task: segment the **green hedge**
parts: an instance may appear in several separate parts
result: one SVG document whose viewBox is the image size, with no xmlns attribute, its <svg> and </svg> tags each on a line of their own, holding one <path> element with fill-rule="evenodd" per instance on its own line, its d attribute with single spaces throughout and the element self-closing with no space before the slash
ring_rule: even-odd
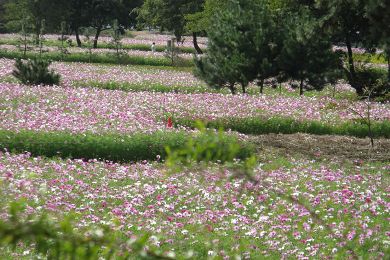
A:
<svg viewBox="0 0 390 260">
<path fill-rule="evenodd" d="M 25 131 L 16 132 L 5 130 L 0 130 L 0 150 L 4 149 L 16 153 L 29 152 L 34 156 L 56 157 L 86 159 L 97 159 L 124 162 L 131 162 L 143 160 L 155 160 L 158 154 L 163 160 L 166 155 L 165 147 L 169 146 L 173 149 L 177 149 L 184 146 L 189 136 L 187 132 L 157 132 L 150 134 L 143 134 L 139 133 L 130 135 L 109 134 L 105 135 L 96 135 L 88 133 L 80 134 L 73 134 L 65 132 L 47 132 Z M 240 143 L 242 146 L 238 157 L 242 159 L 246 158 L 253 153 L 254 147 L 247 143 Z M 233 140 L 234 136 L 226 135 L 224 142 L 228 143 Z"/>
<path fill-rule="evenodd" d="M 127 50 L 151 51 L 151 46 L 146 44 L 122 44 L 122 49 Z M 45 40 L 44 42 L 44 46 L 57 47 L 61 47 L 62 45 L 63 44 L 59 41 L 51 40 Z M 15 45 L 16 47 L 19 43 L 18 40 L 14 39 L 0 39 L 0 44 Z M 98 42 L 97 50 L 98 49 L 115 49 L 115 47 L 111 44 L 103 42 Z M 183 53 L 187 53 L 192 54 L 196 52 L 194 48 L 190 47 L 179 47 L 179 50 Z M 156 47 L 156 51 L 159 52 L 164 52 L 166 49 L 166 47 L 157 45 Z M 86 48 L 85 44 L 84 46 L 83 44 L 81 48 L 85 48 L 86 50 Z M 77 44 L 76 46 L 73 47 L 77 47 Z"/>
<path fill-rule="evenodd" d="M 360 137 L 360 138 L 367 137 L 369 133 L 367 125 L 356 122 L 348 122 L 335 126 L 322 123 L 318 121 L 299 121 L 289 118 L 274 117 L 269 119 L 261 118 L 242 118 L 222 119 L 205 122 L 206 126 L 210 128 L 219 128 L 230 129 L 245 134 L 251 134 L 256 135 L 274 133 L 288 134 L 299 133 L 304 133 L 320 135 L 342 135 Z M 390 121 L 385 121 L 381 122 L 374 122 L 372 126 L 373 137 L 377 138 L 379 137 L 390 138 Z M 181 125 L 191 127 L 195 127 L 195 120 L 187 119 L 178 119 L 180 118 L 174 120 L 177 125 Z"/>
<path fill-rule="evenodd" d="M 91 63 L 112 64 L 135 65 L 162 66 L 172 66 L 171 61 L 168 59 L 163 57 L 161 58 L 156 58 L 137 56 L 124 56 L 119 59 L 112 53 L 108 54 L 94 54 L 90 55 L 86 53 L 76 53 L 64 55 L 58 52 L 47 52 L 40 55 L 44 59 L 53 61 L 76 62 Z M 16 51 L 10 51 L 0 50 L 0 58 L 6 58 L 11 59 L 24 58 L 23 53 Z M 193 60 L 183 60 L 180 66 L 189 67 L 193 66 Z M 39 53 L 28 52 L 25 58 L 32 59 L 39 56 Z"/>
<path fill-rule="evenodd" d="M 127 82 L 109 82 L 87 81 L 77 81 L 72 83 L 73 86 L 78 87 L 92 87 L 102 89 L 113 90 L 130 91 L 134 92 L 145 91 L 149 91 L 165 93 L 183 93 L 187 94 L 196 93 L 211 93 L 209 92 L 217 93 L 218 91 L 206 87 L 198 86 L 169 86 L 161 84 L 151 83 L 135 84 Z"/>
</svg>

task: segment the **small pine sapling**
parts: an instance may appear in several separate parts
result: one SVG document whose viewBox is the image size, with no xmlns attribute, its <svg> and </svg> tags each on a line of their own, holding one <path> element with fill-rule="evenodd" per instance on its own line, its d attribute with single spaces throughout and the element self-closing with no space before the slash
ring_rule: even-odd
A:
<svg viewBox="0 0 390 260">
<path fill-rule="evenodd" d="M 370 139 L 371 148 L 375 147 L 374 146 L 374 138 L 372 130 L 372 103 L 371 98 L 374 91 L 374 88 L 370 89 L 365 88 L 367 89 L 362 90 L 364 91 L 366 100 L 363 102 L 365 102 L 365 106 L 366 108 L 364 112 L 360 112 L 358 109 L 351 107 L 350 110 L 351 111 L 358 116 L 359 116 L 360 120 L 361 123 L 367 126 L 368 130 L 368 136 Z"/>
<path fill-rule="evenodd" d="M 24 17 L 21 21 L 21 33 L 20 31 L 21 36 L 18 40 L 18 44 L 17 46 L 22 53 L 23 53 L 23 57 L 26 58 L 27 52 L 29 49 L 30 51 L 29 43 L 31 43 L 30 34 L 29 32 L 31 28 L 30 28 L 28 20 L 28 18 Z"/>
<path fill-rule="evenodd" d="M 48 85 L 59 85 L 60 79 L 60 75 L 55 73 L 53 70 L 49 70 L 49 66 L 52 62 L 44 60 L 35 58 L 35 59 L 24 62 L 20 59 L 16 60 L 15 64 L 15 68 L 11 74 L 24 84 L 29 85 L 41 85 L 39 84 Z"/>
<path fill-rule="evenodd" d="M 61 34 L 59 38 L 60 43 L 61 41 L 61 47 L 60 45 L 59 50 L 61 54 L 61 58 L 63 59 L 65 55 L 69 54 L 69 52 L 66 46 L 66 44 L 69 39 L 69 37 L 67 35 L 68 30 L 67 29 L 67 25 L 65 21 L 61 22 Z"/>
<path fill-rule="evenodd" d="M 43 46 L 45 39 L 45 37 L 46 23 L 45 19 L 42 19 L 39 33 L 37 41 L 39 49 L 39 54 L 41 58 L 43 51 Z"/>
<path fill-rule="evenodd" d="M 111 43 L 115 50 L 116 56 L 118 60 L 119 61 L 122 49 L 122 45 L 121 41 L 122 39 L 120 29 L 118 24 L 118 20 L 114 20 L 113 23 L 113 31 L 111 35 L 112 38 Z"/>
<path fill-rule="evenodd" d="M 88 27 L 84 29 L 83 33 L 85 38 L 84 41 L 87 51 L 87 53 L 89 57 L 89 62 L 91 62 L 93 54 L 92 50 L 94 47 L 94 39 L 92 37 L 93 33 L 93 29 L 89 27 Z"/>
</svg>

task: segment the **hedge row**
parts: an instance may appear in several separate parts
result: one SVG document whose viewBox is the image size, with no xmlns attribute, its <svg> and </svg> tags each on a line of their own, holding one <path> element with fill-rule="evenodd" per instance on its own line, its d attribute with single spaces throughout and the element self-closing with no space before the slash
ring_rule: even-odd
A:
<svg viewBox="0 0 390 260">
<path fill-rule="evenodd" d="M 75 134 L 64 132 L 48 132 L 24 131 L 16 132 L 5 130 L 0 130 L 0 150 L 6 149 L 11 152 L 18 153 L 28 152 L 35 156 L 55 157 L 85 159 L 96 159 L 113 161 L 118 162 L 133 162 L 143 160 L 155 160 L 158 154 L 163 160 L 166 155 L 165 148 L 178 149 L 183 147 L 189 138 L 189 134 L 185 132 L 157 132 L 150 134 L 137 133 L 130 135 L 109 134 L 103 135 L 97 135 L 89 133 Z M 241 148 L 237 158 L 244 159 L 251 155 L 255 148 L 248 143 L 240 142 Z M 226 135 L 222 141 L 227 144 L 237 139 L 234 136 Z M 202 134 L 198 137 L 201 141 Z"/>
<path fill-rule="evenodd" d="M 171 60 L 163 57 L 161 58 L 155 58 L 139 56 L 121 56 L 119 59 L 114 53 L 106 54 L 94 54 L 90 55 L 87 53 L 75 53 L 64 55 L 59 52 L 45 52 L 47 53 L 42 53 L 41 57 L 44 59 L 53 61 L 76 62 L 90 63 L 111 64 L 134 65 L 162 66 L 172 66 Z M 16 51 L 10 51 L 0 50 L 0 58 L 16 59 L 19 58 L 26 58 L 30 59 L 34 58 L 39 57 L 39 53 L 28 52 L 25 57 L 22 52 Z M 193 66 L 193 60 L 188 60 L 182 59 L 180 65 L 180 66 L 189 67 Z"/>
<path fill-rule="evenodd" d="M 151 51 L 151 46 L 146 44 L 122 44 L 122 49 L 127 50 Z M 60 41 L 50 40 L 45 40 L 44 42 L 44 46 L 57 47 L 62 47 L 62 43 Z M 0 44 L 15 45 L 15 46 L 20 45 L 19 41 L 15 39 L 0 39 Z M 116 49 L 116 47 L 109 43 L 101 42 L 99 42 L 97 48 L 98 49 Z M 191 54 L 195 53 L 195 49 L 191 47 L 179 47 L 179 50 L 183 53 L 187 53 Z M 157 45 L 156 47 L 156 51 L 159 52 L 164 52 L 166 49 L 166 47 Z M 83 44 L 81 48 L 88 48 L 84 45 Z"/>
<path fill-rule="evenodd" d="M 92 87 L 101 89 L 114 90 L 118 90 L 132 92 L 148 91 L 164 93 L 183 93 L 187 94 L 196 93 L 217 93 L 218 91 L 211 88 L 199 86 L 169 86 L 161 84 L 151 83 L 136 84 L 127 82 L 116 82 L 112 81 L 108 82 L 90 81 L 76 81 L 71 84 L 76 87 Z"/>
<path fill-rule="evenodd" d="M 349 121 L 338 125 L 333 125 L 322 123 L 318 121 L 299 121 L 289 118 L 273 117 L 268 119 L 262 118 L 242 118 L 220 119 L 212 121 L 207 121 L 203 123 L 209 128 L 219 128 L 230 129 L 245 134 L 249 134 L 256 135 L 274 133 L 286 134 L 301 133 L 305 133 L 319 135 L 340 135 L 353 136 L 361 138 L 368 137 L 369 133 L 368 126 L 362 123 Z M 385 121 L 381 122 L 372 122 L 372 135 L 376 138 L 381 137 L 386 138 L 390 138 L 390 121 Z M 190 127 L 195 127 L 195 120 L 189 119 L 181 119 L 179 118 L 174 120 L 175 124 Z"/>
</svg>

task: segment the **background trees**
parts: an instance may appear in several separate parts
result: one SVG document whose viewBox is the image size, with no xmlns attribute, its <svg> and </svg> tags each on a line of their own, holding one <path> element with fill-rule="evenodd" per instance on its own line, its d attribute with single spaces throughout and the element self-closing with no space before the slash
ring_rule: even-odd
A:
<svg viewBox="0 0 390 260">
<path fill-rule="evenodd" d="M 344 75 L 350 84 L 359 95 L 363 95 L 365 88 L 379 87 L 389 92 L 388 82 L 390 78 L 390 68 L 388 75 L 387 83 L 378 83 L 381 78 L 380 73 L 361 66 L 357 72 L 353 47 L 363 47 L 370 51 L 376 48 L 384 49 L 389 65 L 389 18 L 390 8 L 386 1 L 378 0 L 363 1 L 359 0 L 324 0 L 316 1 L 308 0 L 292 1 L 270 0 L 229 0 L 227 5 L 223 6 L 212 21 L 213 27 L 208 29 L 209 44 L 206 56 L 196 61 L 196 74 L 203 79 L 210 85 L 215 86 L 226 72 L 229 77 L 229 82 L 244 84 L 251 81 L 256 82 L 262 91 L 264 81 L 270 78 L 295 80 L 299 82 L 300 94 L 305 89 L 322 89 L 325 84 L 333 82 Z M 194 22 L 191 26 L 206 24 L 209 22 L 202 16 L 206 11 L 206 7 L 203 12 L 188 16 L 190 21 L 198 19 L 198 23 Z M 336 56 L 332 49 L 332 45 L 346 46 L 346 54 Z M 347 61 L 346 66 L 342 66 L 345 56 Z M 252 9 L 257 11 L 255 17 L 251 13 Z"/>
<path fill-rule="evenodd" d="M 71 32 L 75 33 L 78 46 L 82 44 L 80 38 L 81 28 L 94 28 L 94 44 L 96 48 L 101 31 L 112 28 L 113 21 L 117 20 L 120 28 L 130 28 L 135 26 L 170 31 L 175 35 L 177 41 L 181 41 L 183 35 L 191 35 L 195 50 L 199 54 L 203 53 L 197 42 L 197 35 L 207 35 L 210 39 L 206 57 L 196 60 L 197 74 L 212 86 L 228 86 L 233 91 L 237 82 L 244 92 L 249 82 L 257 83 L 261 92 L 267 79 L 291 79 L 301 81 L 301 89 L 319 89 L 337 74 L 332 68 L 338 68 L 358 94 L 362 95 L 365 88 L 380 84 L 389 93 L 390 69 L 390 6 L 389 1 L 381 0 L 56 0 L 0 0 L 0 31 L 4 28 L 10 31 L 20 31 L 22 23 L 31 25 L 31 31 L 38 37 L 43 19 L 45 22 L 47 32 L 57 32 L 65 21 Z M 387 59 L 388 69 L 385 80 L 380 74 L 357 65 L 353 47 L 359 47 L 372 51 L 376 49 L 382 50 Z M 335 57 L 331 49 L 332 45 L 342 46 L 347 49 L 339 58 L 340 63 L 345 61 L 346 66 L 335 66 Z"/>
<path fill-rule="evenodd" d="M 85 27 L 91 27 L 95 29 L 95 37 L 94 46 L 97 47 L 97 42 L 101 32 L 111 26 L 113 20 L 118 20 L 123 27 L 127 28 L 135 24 L 135 19 L 134 14 L 131 15 L 132 10 L 142 4 L 142 0 L 59 0 L 55 1 L 47 0 L 5 0 L 5 15 L 7 28 L 11 31 L 16 31 L 20 30 L 20 21 L 24 19 L 28 18 L 30 23 L 34 25 L 34 31 L 37 35 L 40 30 L 41 19 L 46 21 L 48 31 L 58 31 L 62 22 L 65 21 L 70 26 L 71 31 L 75 33 L 78 45 L 81 46 L 80 33 L 80 28 Z"/>
<path fill-rule="evenodd" d="M 336 78 L 338 66 L 336 54 L 332 51 L 331 42 L 328 35 L 324 35 L 317 21 L 309 14 L 307 10 L 303 9 L 299 14 L 288 19 L 285 22 L 286 27 L 285 31 L 286 35 L 281 52 L 279 61 L 280 65 L 280 73 L 284 74 L 286 78 L 298 81 L 299 85 L 300 95 L 302 95 L 304 89 L 315 89 L 320 90 L 328 83 L 332 82 Z"/>
<path fill-rule="evenodd" d="M 204 0 L 145 0 L 144 4 L 138 10 L 138 18 L 139 26 L 159 27 L 160 30 L 165 30 L 172 31 L 178 41 L 180 42 L 187 28 L 192 33 L 193 39 L 194 47 L 198 53 L 202 53 L 202 52 L 197 43 L 197 33 L 199 33 L 198 28 L 192 27 L 186 27 L 187 21 L 185 16 L 199 12 L 204 9 Z"/>
<path fill-rule="evenodd" d="M 224 9 L 217 13 L 212 22 L 214 26 L 207 31 L 209 38 L 208 52 L 205 56 L 196 61 L 196 74 L 203 79 L 210 85 L 214 87 L 225 79 L 230 79 L 223 84 L 235 92 L 231 85 L 237 83 L 241 84 L 244 93 L 249 82 L 257 82 L 262 93 L 265 80 L 280 77 L 299 81 L 300 93 L 303 94 L 303 89 L 320 89 L 333 78 L 333 71 L 337 66 L 337 62 L 329 37 L 322 35 L 319 24 L 307 9 L 296 11 L 289 9 L 280 10 L 282 6 L 275 2 L 255 0 L 236 1 L 230 0 Z"/>
</svg>

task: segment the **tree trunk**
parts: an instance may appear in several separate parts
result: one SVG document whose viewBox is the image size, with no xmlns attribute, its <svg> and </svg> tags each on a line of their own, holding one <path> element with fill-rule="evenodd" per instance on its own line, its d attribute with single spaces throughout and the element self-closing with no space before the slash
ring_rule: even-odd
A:
<svg viewBox="0 0 390 260">
<path fill-rule="evenodd" d="M 244 95 L 246 92 L 246 87 L 242 82 L 241 87 L 242 85 L 242 91 Z"/>
<path fill-rule="evenodd" d="M 230 90 L 233 96 L 234 95 L 236 94 L 236 90 L 233 84 L 229 85 L 228 87 Z"/>
<path fill-rule="evenodd" d="M 387 55 L 388 69 L 388 82 L 390 85 L 390 51 Z"/>
<path fill-rule="evenodd" d="M 197 40 L 197 36 L 196 32 L 193 32 L 193 42 L 195 50 L 196 50 L 197 54 L 203 54 L 203 52 L 199 46 Z"/>
<path fill-rule="evenodd" d="M 77 27 L 76 26 L 75 31 L 77 45 L 78 47 L 82 47 L 82 44 L 79 33 L 79 28 Z"/>
<path fill-rule="evenodd" d="M 305 79 L 301 78 L 299 89 L 300 93 L 300 96 L 304 95 L 303 94 L 303 84 L 304 80 Z"/>
<path fill-rule="evenodd" d="M 358 84 L 356 74 L 353 57 L 352 45 L 350 39 L 349 35 L 347 35 L 346 38 L 346 44 L 348 52 L 349 73 L 349 81 L 350 85 L 354 88 L 359 95 L 363 94 L 363 87 Z"/>
<path fill-rule="evenodd" d="M 260 79 L 262 80 L 258 81 L 258 83 L 257 83 L 260 89 L 260 94 L 263 94 L 264 84 L 264 79 Z"/>
<path fill-rule="evenodd" d="M 97 49 L 95 48 L 99 47 L 97 46 L 98 42 L 98 39 L 100 35 L 102 28 L 100 25 L 97 29 L 96 27 L 96 32 L 94 40 L 93 48 Z"/>
<path fill-rule="evenodd" d="M 264 86 L 264 79 L 261 79 L 260 93 L 263 94 L 264 90 L 263 92 Z"/>
</svg>

